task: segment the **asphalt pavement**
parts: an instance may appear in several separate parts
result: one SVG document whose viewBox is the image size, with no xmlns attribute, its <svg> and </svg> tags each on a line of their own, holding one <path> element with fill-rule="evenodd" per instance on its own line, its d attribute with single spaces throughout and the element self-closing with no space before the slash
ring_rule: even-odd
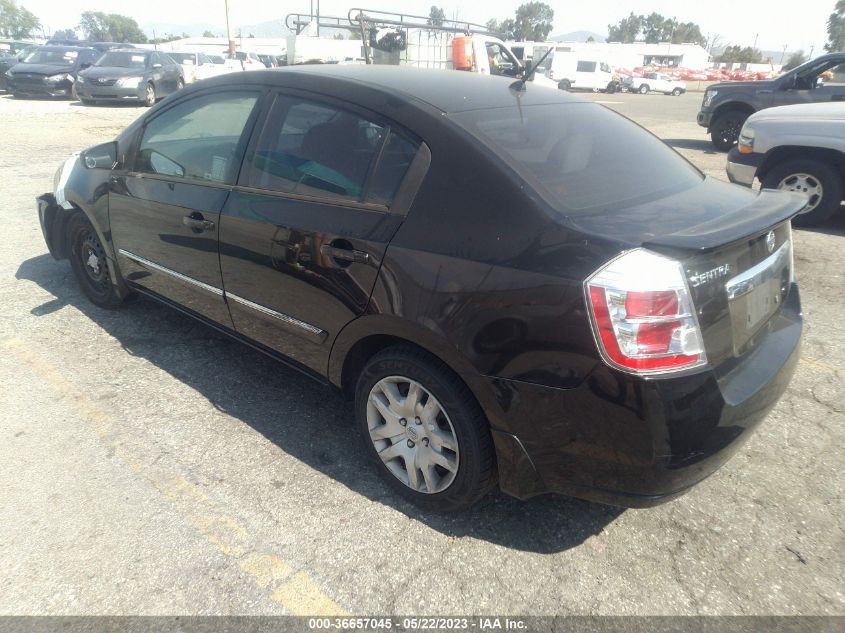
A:
<svg viewBox="0 0 845 633">
<path fill-rule="evenodd" d="M 71 152 L 109 139 L 145 110 L 136 107 L 90 108 L 62 101 L 23 101 L 0 95 L 0 228 L 6 241 L 0 252 L 0 587 L 0 614 L 280 614 L 727 614 L 845 614 L 845 542 L 843 538 L 845 322 L 842 318 L 845 213 L 820 229 L 795 231 L 797 271 L 807 318 L 803 355 L 795 379 L 769 418 L 731 462 L 684 497 L 651 510 L 626 510 L 555 496 L 520 502 L 497 493 L 469 513 L 449 516 L 424 514 L 391 493 L 362 457 L 348 404 L 325 388 L 171 310 L 141 298 L 113 313 L 96 308 L 81 295 L 68 264 L 49 257 L 38 224 L 34 197 L 51 189 L 54 171 Z M 644 125 L 713 177 L 724 179 L 724 155 L 711 150 L 705 132 L 694 123 L 701 96 L 622 95 L 586 95 Z"/>
</svg>

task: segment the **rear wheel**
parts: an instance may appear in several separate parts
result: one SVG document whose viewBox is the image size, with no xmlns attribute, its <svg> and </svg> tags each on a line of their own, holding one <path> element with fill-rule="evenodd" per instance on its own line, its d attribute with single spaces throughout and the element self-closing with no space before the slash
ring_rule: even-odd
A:
<svg viewBox="0 0 845 633">
<path fill-rule="evenodd" d="M 155 104 L 156 100 L 156 93 L 154 85 L 151 81 L 146 85 L 145 89 L 143 102 L 146 107 L 151 107 Z"/>
<path fill-rule="evenodd" d="M 710 129 L 712 142 L 715 148 L 720 151 L 729 151 L 737 141 L 739 136 L 740 131 L 748 115 L 744 112 L 737 110 L 730 110 L 719 115 L 711 124 Z"/>
<path fill-rule="evenodd" d="M 843 176 L 825 163 L 811 159 L 796 159 L 786 161 L 769 170 L 762 180 L 762 187 L 796 192 L 808 196 L 807 204 L 792 221 L 797 226 L 813 226 L 828 220 L 839 208 L 843 198 Z"/>
<path fill-rule="evenodd" d="M 431 510 L 450 511 L 465 509 L 477 501 L 492 488 L 496 481 L 494 448 L 486 418 L 467 387 L 447 366 L 423 351 L 413 347 L 397 346 L 382 351 L 367 363 L 357 382 L 355 403 L 356 419 L 368 452 L 380 473 L 397 492 L 417 504 Z"/>
<path fill-rule="evenodd" d="M 648 93 L 650 91 L 650 87 L 646 84 L 643 84 L 639 89 L 639 93 L 644 95 Z"/>
<path fill-rule="evenodd" d="M 120 306 L 123 300 L 111 279 L 108 258 L 95 230 L 86 216 L 79 211 L 68 220 L 67 233 L 71 265 L 81 290 L 94 304 L 107 309 L 114 309 Z"/>
<path fill-rule="evenodd" d="M 183 78 L 179 78 L 177 82 L 177 86 L 176 87 L 177 91 L 183 89 L 185 86 L 185 82 Z"/>
<path fill-rule="evenodd" d="M 682 94 L 682 90 L 679 88 L 675 88 L 671 93 L 671 95 L 675 96 L 679 96 Z"/>
<path fill-rule="evenodd" d="M 568 80 L 564 79 L 559 82 L 558 87 L 560 90 L 569 91 L 571 88 L 571 82 Z"/>
</svg>

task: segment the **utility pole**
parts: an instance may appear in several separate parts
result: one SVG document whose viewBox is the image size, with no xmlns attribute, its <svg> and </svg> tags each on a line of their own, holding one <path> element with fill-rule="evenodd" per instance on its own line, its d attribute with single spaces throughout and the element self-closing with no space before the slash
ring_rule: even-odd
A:
<svg viewBox="0 0 845 633">
<path fill-rule="evenodd" d="M 755 34 L 755 36 L 753 48 L 756 49 L 757 47 L 757 43 L 759 34 Z"/>
<path fill-rule="evenodd" d="M 234 58 L 235 50 L 235 42 L 232 37 L 231 32 L 229 6 L 228 0 L 224 0 L 225 11 L 226 19 L 226 29 L 227 33 L 228 49 L 230 58 Z"/>
<path fill-rule="evenodd" d="M 785 54 L 786 51 L 788 46 L 787 44 L 784 44 L 781 60 L 780 61 L 781 65 L 783 65 Z"/>
</svg>

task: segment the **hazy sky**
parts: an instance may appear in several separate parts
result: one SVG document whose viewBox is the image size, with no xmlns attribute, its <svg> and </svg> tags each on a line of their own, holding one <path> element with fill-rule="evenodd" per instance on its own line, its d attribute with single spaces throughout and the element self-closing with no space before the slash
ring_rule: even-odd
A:
<svg viewBox="0 0 845 633">
<path fill-rule="evenodd" d="M 598 0 L 566 2 L 551 0 L 550 4 L 556 13 L 553 34 L 588 29 L 605 35 L 608 23 L 615 23 L 630 12 L 643 13 L 657 12 L 667 16 L 698 23 L 705 34 L 720 33 L 726 43 L 753 45 L 756 34 L 759 49 L 780 50 L 786 44 L 791 50 L 815 48 L 817 54 L 826 40 L 826 21 L 835 4 L 835 0 L 804 0 L 799 3 L 773 0 L 633 0 L 627 3 L 610 0 Z M 18 0 L 21 4 L 35 13 L 51 31 L 76 25 L 81 11 L 90 10 L 119 13 L 133 17 L 142 25 L 150 22 L 225 24 L 223 0 L 175 2 L 171 0 L 83 0 L 79 2 L 48 0 Z M 283 18 L 289 12 L 309 12 L 310 1 L 276 2 L 269 0 L 229 0 L 233 27 Z M 436 4 L 443 7 L 450 18 L 455 12 L 462 19 L 483 23 L 492 17 L 510 17 L 522 0 L 486 0 L 482 2 L 469 2 L 465 0 L 437 0 Z M 398 7 L 410 13 L 427 14 L 433 0 L 413 0 L 400 3 L 366 0 L 360 3 L 370 9 Z M 351 4 L 334 0 L 321 0 L 322 14 L 345 15 Z"/>
</svg>

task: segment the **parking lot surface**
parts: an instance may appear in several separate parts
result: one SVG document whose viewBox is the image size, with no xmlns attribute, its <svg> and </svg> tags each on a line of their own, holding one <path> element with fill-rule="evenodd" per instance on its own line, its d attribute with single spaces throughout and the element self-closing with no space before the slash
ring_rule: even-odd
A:
<svg viewBox="0 0 845 633">
<path fill-rule="evenodd" d="M 796 266 L 807 320 L 802 360 L 789 390 L 760 429 L 731 462 L 684 497 L 650 510 L 624 510 L 555 496 L 520 502 L 496 493 L 468 514 L 425 515 L 390 492 L 363 458 L 347 404 L 329 390 L 167 308 L 139 298 L 115 313 L 95 308 L 80 294 L 69 265 L 49 257 L 38 224 L 34 197 L 51 189 L 54 171 L 71 152 L 110 139 L 145 110 L 134 107 L 86 107 L 63 101 L 23 101 L 0 95 L 0 219 L 5 246 L 0 251 L 0 593 L 0 614 L 329 614 L 845 614 L 845 541 L 843 537 L 845 322 L 841 315 L 845 284 L 845 213 L 821 228 L 795 231 Z M 714 178 L 724 178 L 724 155 L 711 150 L 705 131 L 694 123 L 701 94 L 679 96 L 587 95 L 642 124 Z"/>
</svg>

